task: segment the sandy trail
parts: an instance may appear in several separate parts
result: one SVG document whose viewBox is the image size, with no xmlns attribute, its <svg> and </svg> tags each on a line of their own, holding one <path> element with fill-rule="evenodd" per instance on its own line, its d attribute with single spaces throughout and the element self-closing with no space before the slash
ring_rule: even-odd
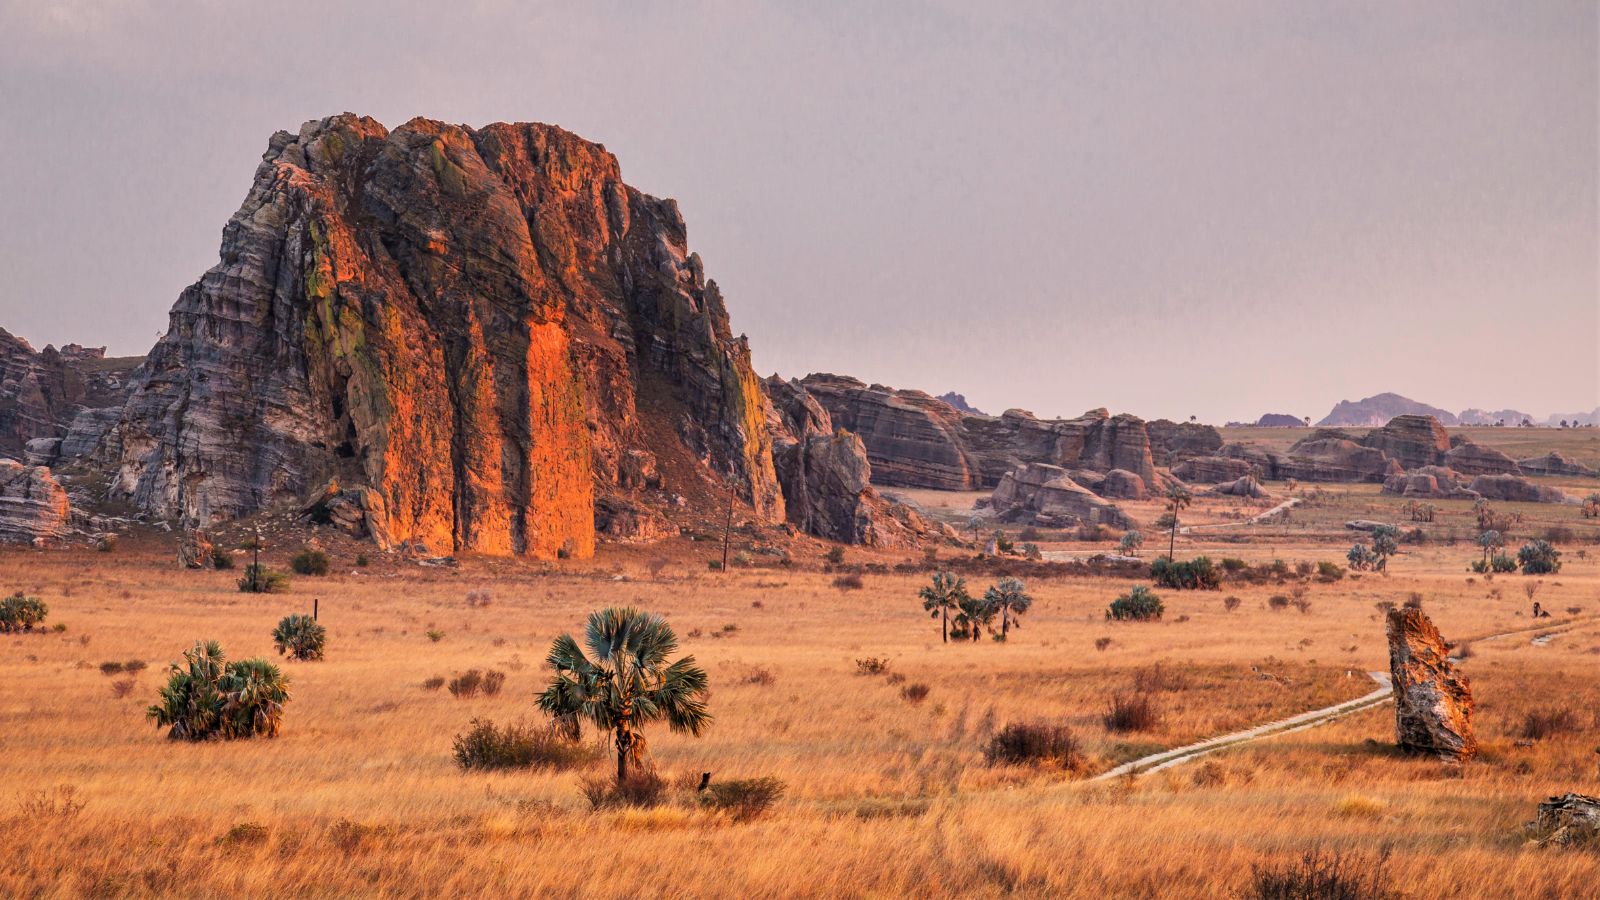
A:
<svg viewBox="0 0 1600 900">
<path fill-rule="evenodd" d="M 1301 498 L 1289 498 L 1268 510 L 1250 518 L 1240 521 L 1188 526 L 1179 525 L 1178 534 L 1187 534 L 1198 531 L 1215 530 L 1257 524 L 1301 503 Z"/>
</svg>

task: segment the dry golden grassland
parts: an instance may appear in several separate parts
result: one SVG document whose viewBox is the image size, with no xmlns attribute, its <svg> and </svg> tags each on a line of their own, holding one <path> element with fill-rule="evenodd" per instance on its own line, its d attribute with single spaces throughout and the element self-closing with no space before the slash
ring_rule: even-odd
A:
<svg viewBox="0 0 1600 900">
<path fill-rule="evenodd" d="M 708 547 L 680 540 L 649 548 L 604 548 L 596 561 L 552 566 L 466 558 L 459 569 L 427 569 L 382 557 L 356 570 L 353 545 L 336 545 L 334 575 L 296 578 L 287 595 L 238 594 L 234 572 L 180 572 L 165 541 L 129 539 L 118 551 L 0 552 L 0 588 L 41 596 L 65 630 L 0 638 L 0 895 L 545 896 L 1238 896 L 1256 864 L 1285 862 L 1318 847 L 1375 861 L 1387 847 L 1390 886 L 1410 897 L 1594 896 L 1600 853 L 1529 848 L 1520 828 L 1547 795 L 1600 789 L 1600 548 L 1575 540 L 1536 595 L 1557 617 L 1531 621 L 1523 576 L 1469 577 L 1464 567 L 1478 553 L 1463 525 L 1463 543 L 1407 545 L 1388 574 L 1304 582 L 1305 612 L 1268 605 L 1297 585 L 1226 583 L 1220 592 L 1160 591 L 1168 609 L 1160 623 L 1106 623 L 1105 604 L 1140 580 L 1078 576 L 1030 578 L 1035 607 L 1008 643 L 945 644 L 915 596 L 927 574 L 892 571 L 901 557 L 846 550 L 847 564 L 869 564 L 860 590 L 838 590 L 816 544 L 798 545 L 794 566 L 707 572 Z M 535 719 L 531 698 L 549 676 L 542 661 L 553 636 L 577 629 L 591 609 L 627 603 L 664 613 L 711 677 L 714 726 L 700 739 L 647 730 L 657 765 L 673 778 L 777 776 L 788 791 L 766 816 L 745 822 L 700 810 L 686 786 L 654 810 L 591 810 L 579 780 L 607 769 L 603 758 L 587 770 L 463 774 L 453 762 L 451 740 L 475 718 Z M 1088 785 L 1081 776 L 1150 752 L 1357 697 L 1373 688 L 1364 672 L 1387 667 L 1380 606 L 1415 594 L 1451 640 L 1521 630 L 1506 638 L 1474 641 L 1466 665 L 1477 693 L 1481 758 L 1458 768 L 1392 751 L 1392 708 L 1384 705 L 1321 727 L 1243 745 L 1155 774 Z M 269 630 L 286 613 L 307 610 L 316 596 L 331 637 L 326 662 L 284 663 L 294 690 L 279 739 L 201 744 L 170 743 L 145 717 L 167 663 L 198 638 L 218 638 L 232 657 L 272 654 Z M 1390 500 L 1360 487 L 1328 492 L 1282 528 L 1255 526 L 1179 539 L 1178 555 L 1341 562 L 1351 538 L 1335 524 Z M 1064 721 L 1081 739 L 1087 767 L 1077 774 L 984 764 L 988 737 L 1011 721 Z M 1100 720 L 1113 693 L 1135 691 L 1141 679 L 1164 719 L 1147 732 L 1110 734 Z M 422 683 L 474 668 L 507 673 L 499 695 L 462 700 Z M 1573 715 L 1554 734 L 1525 739 L 1526 716 L 1565 707 Z M 138 659 L 150 665 L 124 690 L 99 665 Z M 1192 515 L 1224 522 L 1231 504 L 1203 500 Z M 857 674 L 863 657 L 887 657 L 888 675 Z M 1539 511 L 1579 527 L 1576 509 Z M 489 605 L 468 605 L 467 592 L 487 590 Z M 903 694 L 914 683 L 928 686 L 920 703 Z M 1571 625 L 1540 646 L 1532 638 Z"/>
</svg>

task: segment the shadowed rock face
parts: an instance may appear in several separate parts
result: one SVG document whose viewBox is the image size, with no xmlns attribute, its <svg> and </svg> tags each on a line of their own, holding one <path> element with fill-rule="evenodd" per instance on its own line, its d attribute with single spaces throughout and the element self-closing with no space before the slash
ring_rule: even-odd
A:
<svg viewBox="0 0 1600 900">
<path fill-rule="evenodd" d="M 248 197 L 224 230 L 220 262 L 181 295 L 105 452 L 119 470 L 113 493 L 149 511 L 200 525 L 306 496 L 336 477 L 345 492 L 373 491 L 363 508 L 383 519 L 368 530 L 433 548 L 547 556 L 591 553 L 595 538 L 595 497 L 616 487 L 623 462 L 636 449 L 671 458 L 707 478 L 731 478 L 762 519 L 781 518 L 784 507 L 772 468 L 764 398 L 743 338 L 733 338 L 720 294 L 686 246 L 685 227 L 673 201 L 648 197 L 622 183 L 616 159 L 600 147 L 552 126 L 494 124 L 478 131 L 417 118 L 391 132 L 371 119 L 344 114 L 273 136 Z M 666 485 L 689 494 L 705 484 Z"/>
<path fill-rule="evenodd" d="M 1517 460 L 1517 467 L 1527 475 L 1550 476 L 1594 477 L 1599 473 L 1593 468 L 1563 455 L 1560 451 L 1553 451 L 1543 456 Z"/>
<path fill-rule="evenodd" d="M 16 543 L 42 546 L 65 539 L 69 530 L 71 510 L 66 492 L 56 481 L 48 468 L 24 465 L 13 460 L 0 459 L 0 543 Z"/>
<path fill-rule="evenodd" d="M 1496 449 L 1467 441 L 1461 441 L 1451 448 L 1443 457 L 1443 465 L 1465 475 L 1522 474 L 1517 462 L 1506 454 Z"/>
<path fill-rule="evenodd" d="M 875 479 L 884 486 L 919 487 L 961 491 L 978 489 L 983 483 L 979 467 L 961 435 L 961 416 L 952 406 L 920 391 L 896 390 L 880 385 L 868 385 L 854 378 L 828 374 L 812 374 L 802 380 L 803 387 L 830 414 L 833 424 L 859 436 L 867 451 Z"/>
<path fill-rule="evenodd" d="M 1222 436 L 1213 426 L 1191 422 L 1174 422 L 1164 419 L 1149 421 L 1147 428 L 1155 464 L 1170 467 L 1181 461 L 1192 457 L 1213 455 L 1223 444 Z"/>
<path fill-rule="evenodd" d="M 1527 479 L 1516 475 L 1504 474 L 1500 475 L 1481 475 L 1474 478 L 1469 486 L 1471 491 L 1486 499 L 1513 502 L 1546 503 L 1564 503 L 1575 502 L 1560 489 L 1534 484 Z"/>
<path fill-rule="evenodd" d="M 1250 476 L 1252 472 L 1258 469 L 1258 465 L 1247 459 L 1216 456 L 1201 456 L 1186 459 L 1172 468 L 1173 474 L 1188 483 L 1216 483 L 1229 482 Z"/>
<path fill-rule="evenodd" d="M 48 465 L 63 451 L 60 443 L 50 443 L 66 436 L 74 419 L 84 412 L 124 402 L 127 385 L 140 359 L 104 359 L 104 348 L 85 348 L 72 343 L 58 350 L 51 345 L 37 352 L 24 340 L 0 328 L 0 455 L 23 459 L 31 442 L 39 441 L 30 449 L 37 462 Z"/>
<path fill-rule="evenodd" d="M 996 514 L 1004 521 L 1035 524 L 1047 527 L 1069 527 L 1088 524 L 1098 524 L 1121 529 L 1131 528 L 1131 522 L 1121 510 L 1074 481 L 1064 469 L 1046 464 L 1026 464 L 1007 474 L 996 488 L 991 499 Z"/>
<path fill-rule="evenodd" d="M 1445 500 L 1451 499 L 1476 500 L 1480 496 L 1462 484 L 1462 475 L 1450 468 L 1437 466 L 1425 466 L 1411 472 L 1393 475 L 1385 480 L 1381 493 L 1398 495 L 1416 499 Z"/>
<path fill-rule="evenodd" d="M 1399 464 L 1379 449 L 1367 447 L 1339 437 L 1325 436 L 1320 431 L 1292 446 L 1286 456 L 1274 457 L 1270 477 L 1313 482 L 1381 482 L 1402 470 Z"/>
<path fill-rule="evenodd" d="M 1444 641 L 1431 621 L 1420 609 L 1398 608 L 1387 612 L 1386 627 L 1396 705 L 1396 740 L 1401 748 L 1410 752 L 1435 754 L 1441 758 L 1463 760 L 1474 756 L 1478 748 L 1471 721 L 1474 705 L 1468 681 L 1458 673 L 1448 658 Z"/>
</svg>

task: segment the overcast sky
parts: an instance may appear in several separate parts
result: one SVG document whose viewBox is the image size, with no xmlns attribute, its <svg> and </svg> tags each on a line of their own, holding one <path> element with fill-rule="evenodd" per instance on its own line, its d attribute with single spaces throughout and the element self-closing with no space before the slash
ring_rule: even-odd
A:
<svg viewBox="0 0 1600 900">
<path fill-rule="evenodd" d="M 396 126 L 417 114 L 470 125 L 527 120 L 556 123 L 611 148 L 631 185 L 680 200 L 693 246 L 726 292 L 735 330 L 749 333 L 761 373 L 840 372 L 901 387 L 963 391 L 978 407 L 1073 415 L 1091 407 L 1221 422 L 1271 411 L 1320 417 L 1336 402 L 1390 389 L 1446 408 L 1508 406 L 1539 414 L 1600 406 L 1599 0 L 1506 3 L 890 2 L 335 2 L 194 0 L 0 0 L 0 325 L 35 342 L 108 344 L 115 355 L 147 351 L 179 292 L 215 262 L 222 225 L 243 199 L 270 133 L 348 109 Z"/>
</svg>

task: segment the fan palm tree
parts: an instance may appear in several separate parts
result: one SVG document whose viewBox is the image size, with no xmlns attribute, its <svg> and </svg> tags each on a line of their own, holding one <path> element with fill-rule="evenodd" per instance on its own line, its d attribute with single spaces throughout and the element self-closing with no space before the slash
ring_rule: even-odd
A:
<svg viewBox="0 0 1600 900">
<path fill-rule="evenodd" d="M 170 664 L 168 684 L 160 690 L 160 702 L 146 711 L 159 727 L 169 727 L 169 738 L 196 741 L 218 736 L 228 740 L 256 737 L 276 737 L 281 730 L 285 703 L 291 698 L 287 680 L 276 666 L 260 657 L 227 663 L 221 646 L 215 641 L 201 641 L 184 653 L 184 662 Z"/>
<path fill-rule="evenodd" d="M 952 633 L 959 638 L 966 638 L 975 642 L 979 640 L 985 627 L 989 626 L 998 610 L 989 600 L 987 594 L 976 597 L 964 594 L 957 602 L 958 611 L 952 621 L 955 627 Z"/>
<path fill-rule="evenodd" d="M 1013 620 L 1017 619 L 1031 608 L 1032 599 L 1025 591 L 1025 582 L 1013 577 L 1006 577 L 987 589 L 984 596 L 989 605 L 1000 612 L 1002 623 L 999 639 L 1005 641 Z"/>
<path fill-rule="evenodd" d="M 1178 525 L 1178 512 L 1192 504 L 1193 496 L 1187 487 L 1179 483 L 1173 482 L 1168 488 L 1165 495 L 1170 517 L 1169 553 L 1167 558 L 1174 559 L 1175 545 L 1175 536 Z"/>
<path fill-rule="evenodd" d="M 562 723 L 587 719 L 598 728 L 612 732 L 617 755 L 617 780 L 627 780 L 629 765 L 640 766 L 648 759 L 647 745 L 640 727 L 665 718 L 671 730 L 699 736 L 709 725 L 712 718 L 706 707 L 708 677 L 689 655 L 668 664 L 667 659 L 678 647 L 677 637 L 661 616 L 631 608 L 608 608 L 589 615 L 584 640 L 589 655 L 570 634 L 555 639 L 547 658 L 556 676 L 538 699 L 540 709 Z"/>
<path fill-rule="evenodd" d="M 923 601 L 924 610 L 929 612 L 935 617 L 941 617 L 943 642 L 948 644 L 950 619 L 952 611 L 959 611 L 962 601 L 969 598 L 963 579 L 949 572 L 942 572 L 934 574 L 931 585 L 921 588 L 919 595 Z"/>
</svg>

